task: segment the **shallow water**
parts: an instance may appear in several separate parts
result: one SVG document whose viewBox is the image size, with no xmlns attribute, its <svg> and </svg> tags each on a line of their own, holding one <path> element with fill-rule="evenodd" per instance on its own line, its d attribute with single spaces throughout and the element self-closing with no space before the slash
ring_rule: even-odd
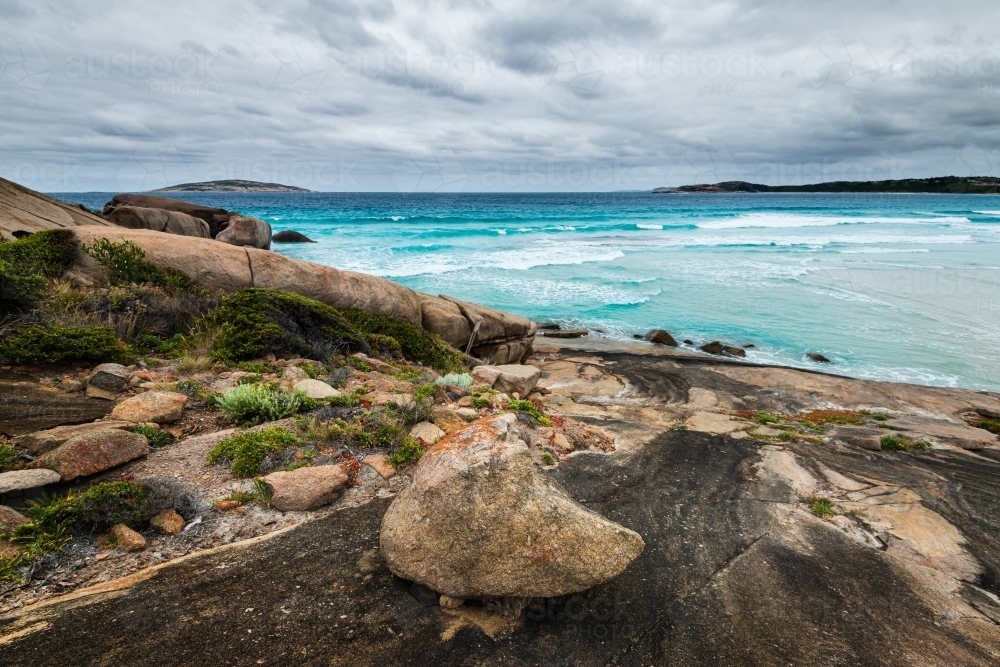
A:
<svg viewBox="0 0 1000 667">
<path fill-rule="evenodd" d="M 827 195 L 811 194 L 655 195 L 644 193 L 546 194 L 266 193 L 183 193 L 178 198 L 236 210 L 268 220 L 276 231 L 294 228 L 319 242 L 315 244 L 275 244 L 274 249 L 288 256 L 388 277 L 421 291 L 447 294 L 547 321 L 602 330 L 604 335 L 622 340 L 657 326 L 696 343 L 717 339 L 737 344 L 753 343 L 748 359 L 822 369 L 858 377 L 1000 391 L 1000 197 L 977 195 Z M 111 193 L 55 194 L 68 202 L 100 209 Z M 804 357 L 807 352 L 821 352 L 835 363 L 821 366 Z"/>
</svg>

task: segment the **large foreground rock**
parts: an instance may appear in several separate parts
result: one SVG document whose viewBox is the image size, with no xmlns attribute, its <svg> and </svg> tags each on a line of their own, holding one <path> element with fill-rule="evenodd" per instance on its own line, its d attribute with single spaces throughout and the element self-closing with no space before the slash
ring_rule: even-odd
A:
<svg viewBox="0 0 1000 667">
<path fill-rule="evenodd" d="M 392 572 L 454 598 L 538 597 L 549 598 L 580 592 L 616 577 L 645 547 L 640 535 L 608 520 L 573 501 L 534 465 L 529 449 L 514 426 L 515 416 L 504 415 L 478 422 L 442 441 L 422 458 L 413 471 L 413 484 L 399 494 L 384 516 L 380 536 L 381 550 Z"/>
<path fill-rule="evenodd" d="M 173 392 L 150 391 L 127 399 L 118 404 L 111 412 L 111 418 L 125 422 L 138 423 L 172 423 L 178 421 L 182 416 L 184 407 L 188 400 L 186 395 Z"/>
<path fill-rule="evenodd" d="M 215 237 L 219 230 L 234 214 L 223 209 L 199 205 L 172 198 L 152 195 L 137 195 L 122 193 L 114 196 L 105 206 L 102 213 L 106 218 L 112 216 L 115 209 L 121 206 L 137 207 L 178 212 L 203 220 L 209 227 L 211 237 Z"/>
<path fill-rule="evenodd" d="M 33 469 L 46 468 L 59 473 L 61 481 L 65 482 L 102 472 L 137 458 L 148 455 L 150 450 L 145 436 L 131 432 L 113 429 L 89 432 L 72 438 L 56 449 L 36 459 L 28 467 Z"/>
<path fill-rule="evenodd" d="M 91 421 L 106 416 L 113 406 L 110 401 L 98 399 L 88 398 L 78 393 L 70 393 L 32 381 L 10 380 L 0 380 L 0 433 L 10 436 L 17 436 L 66 424 L 74 424 Z"/>
<path fill-rule="evenodd" d="M 46 469 L 33 469 L 31 470 L 20 470 L 0 473 L 0 494 L 7 494 L 16 491 L 22 491 L 36 488 L 60 481 L 60 475 L 54 471 Z"/>
<path fill-rule="evenodd" d="M 161 209 L 126 206 L 120 206 L 113 209 L 106 218 L 118 226 L 133 229 L 145 229 L 179 235 L 203 238 L 211 238 L 209 224 L 203 220 L 179 211 L 170 211 Z"/>
<path fill-rule="evenodd" d="M 70 228 L 83 225 L 112 226 L 100 217 L 75 206 L 72 206 L 4 179 L 0 177 L 0 239 L 8 241 L 39 231 L 62 228 Z"/>
<path fill-rule="evenodd" d="M 309 511 L 329 504 L 336 500 L 342 490 L 347 486 L 349 479 L 347 472 L 342 465 L 326 465 L 328 466 L 305 467 L 290 471 L 281 471 L 269 474 L 264 479 L 270 493 L 272 507 L 281 511 Z"/>
</svg>

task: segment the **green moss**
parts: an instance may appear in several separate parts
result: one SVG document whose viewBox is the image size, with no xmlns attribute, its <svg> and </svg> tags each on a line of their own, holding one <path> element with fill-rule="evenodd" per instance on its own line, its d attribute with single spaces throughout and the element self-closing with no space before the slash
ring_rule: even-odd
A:
<svg viewBox="0 0 1000 667">
<path fill-rule="evenodd" d="M 33 325 L 16 331 L 0 341 L 0 357 L 14 363 L 40 363 L 51 364 L 72 361 L 120 362 L 127 361 L 130 355 L 128 347 L 116 338 L 114 331 L 110 327 L 85 326 Z"/>
<path fill-rule="evenodd" d="M 263 376 L 259 374 L 252 374 L 248 375 L 239 377 L 236 381 L 236 386 L 243 385 L 257 384 L 263 381 Z"/>
<path fill-rule="evenodd" d="M 973 421 L 972 425 L 976 427 L 981 428 L 995 434 L 1000 434 L 1000 419 L 994 419 L 983 417 Z"/>
<path fill-rule="evenodd" d="M 887 435 L 882 437 L 880 441 L 880 448 L 885 451 L 902 451 L 907 449 L 907 443 L 905 438 L 898 436 L 891 436 Z"/>
<path fill-rule="evenodd" d="M 765 425 L 773 423 L 778 423 L 782 421 L 782 418 L 778 415 L 773 414 L 765 411 L 758 411 L 753 414 L 753 420 L 758 424 Z"/>
<path fill-rule="evenodd" d="M 98 261 L 106 271 L 109 281 L 112 285 L 147 284 L 163 288 L 172 292 L 183 291 L 189 292 L 195 290 L 195 286 L 187 275 L 180 271 L 170 268 L 159 267 L 145 260 L 145 251 L 130 240 L 118 243 L 103 239 L 99 239 L 89 246 L 83 246 L 84 250 Z"/>
<path fill-rule="evenodd" d="M 472 406 L 477 409 L 481 409 L 490 407 L 492 405 L 492 401 L 490 397 L 481 395 L 477 395 L 472 397 Z"/>
<path fill-rule="evenodd" d="M 508 402 L 507 409 L 527 414 L 534 423 L 544 426 L 551 426 L 551 422 L 532 401 L 521 399 L 523 400 L 512 400 Z"/>
<path fill-rule="evenodd" d="M 236 364 L 237 368 L 243 371 L 260 375 L 274 372 L 274 368 L 272 366 L 265 364 L 246 361 Z"/>
<path fill-rule="evenodd" d="M 301 444 L 302 440 L 277 426 L 259 431 L 242 433 L 218 443 L 208 454 L 208 461 L 213 464 L 225 460 L 231 463 L 233 475 L 240 478 L 253 477 L 261 474 L 260 466 L 267 456 Z"/>
<path fill-rule="evenodd" d="M 150 448 L 157 449 L 170 445 L 174 442 L 174 437 L 168 432 L 164 430 L 140 424 L 131 428 L 132 432 L 146 436 Z"/>
<path fill-rule="evenodd" d="M 432 384 L 421 384 L 416 387 L 414 395 L 415 400 L 419 403 L 433 402 L 434 399 L 437 395 L 437 388 Z"/>
<path fill-rule="evenodd" d="M 363 387 L 354 390 L 353 392 L 344 392 L 337 396 L 330 397 L 327 402 L 330 406 L 337 407 L 348 408 L 355 407 L 367 390 Z"/>
<path fill-rule="evenodd" d="M 290 392 L 282 388 L 259 384 L 246 384 L 236 386 L 215 399 L 214 403 L 225 415 L 235 423 L 246 426 L 282 419 L 319 406 L 319 402 L 306 398 L 304 394 Z"/>
<path fill-rule="evenodd" d="M 352 355 L 345 358 L 348 365 L 357 370 L 363 372 L 371 372 L 375 369 L 372 365 L 360 358 Z"/>
<path fill-rule="evenodd" d="M 37 232 L 23 239 L 11 242 L 0 242 L 0 298 L 8 298 L 31 301 L 41 298 L 44 294 L 47 281 L 61 276 L 72 260 L 76 245 L 71 232 L 62 229 Z"/>
<path fill-rule="evenodd" d="M 544 452 L 541 457 L 544 463 L 548 465 L 552 465 L 555 460 L 551 453 L 547 452 Z"/>
<path fill-rule="evenodd" d="M 415 438 L 406 437 L 402 442 L 389 456 L 389 462 L 398 469 L 412 462 L 419 460 L 426 451 Z"/>
</svg>

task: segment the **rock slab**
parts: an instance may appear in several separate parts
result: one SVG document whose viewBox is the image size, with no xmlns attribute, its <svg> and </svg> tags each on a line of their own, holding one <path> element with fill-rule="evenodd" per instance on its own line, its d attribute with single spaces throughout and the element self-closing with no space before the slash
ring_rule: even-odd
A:
<svg viewBox="0 0 1000 667">
<path fill-rule="evenodd" d="M 12 508 L 4 505 L 0 505 L 0 533 L 10 532 L 19 526 L 30 522 L 29 519 Z"/>
<path fill-rule="evenodd" d="M 120 549 L 126 552 L 134 552 L 141 551 L 146 548 L 146 540 L 141 534 L 128 527 L 123 524 L 116 524 L 110 529 L 110 533 L 115 537 L 117 545 Z"/>
<path fill-rule="evenodd" d="M 53 470 L 43 469 L 27 469 L 0 473 L 0 494 L 5 494 L 14 491 L 19 491 L 36 488 L 60 481 L 60 475 Z"/>
<path fill-rule="evenodd" d="M 341 395 L 341 392 L 324 382 L 319 380 L 309 378 L 296 382 L 293 388 L 296 392 L 301 392 L 310 399 L 321 400 L 332 397 Z"/>
<path fill-rule="evenodd" d="M 131 423 L 110 420 L 83 424 L 63 426 L 36 432 L 23 436 L 20 442 L 31 454 L 38 456 L 53 450 L 60 446 L 73 437 L 94 431 L 109 429 L 124 429 L 130 427 Z"/>
<path fill-rule="evenodd" d="M 70 439 L 56 449 L 38 458 L 28 466 L 33 469 L 44 468 L 57 472 L 63 482 L 95 474 L 149 454 L 148 443 L 144 435 L 115 429 L 104 429 L 83 434 Z"/>
<path fill-rule="evenodd" d="M 115 363 L 106 363 L 98 366 L 92 371 L 88 378 L 86 392 L 87 397 L 101 398 L 113 401 L 127 386 L 130 379 L 131 373 L 126 367 Z"/>
<path fill-rule="evenodd" d="M 472 372 L 472 376 L 475 381 L 485 383 L 500 392 L 509 394 L 518 393 L 521 398 L 526 397 L 535 386 L 542 373 L 537 367 L 529 365 L 510 364 L 494 366 L 487 365 L 477 366 Z"/>
<path fill-rule="evenodd" d="M 430 422 L 424 421 L 413 426 L 410 430 L 410 436 L 421 441 L 427 445 L 434 445 L 446 435 L 445 431 L 437 426 Z"/>
<path fill-rule="evenodd" d="M 347 472 L 342 465 L 326 465 L 328 466 L 305 467 L 290 471 L 282 471 L 269 474 L 264 479 L 270 493 L 272 507 L 281 511 L 309 511 L 329 504 L 336 500 L 340 493 L 347 485 L 349 480 Z"/>
<path fill-rule="evenodd" d="M 177 421 L 182 417 L 184 407 L 188 399 L 186 395 L 173 392 L 149 391 L 120 402 L 111 412 L 111 418 L 119 421 L 135 423 L 172 423 Z"/>
<path fill-rule="evenodd" d="M 482 420 L 447 438 L 428 452 L 413 469 L 413 483 L 397 496 L 383 518 L 380 535 L 381 551 L 394 574 L 456 599 L 478 599 L 502 597 L 555 597 L 579 592 L 618 576 L 645 547 L 639 534 L 610 521 L 573 501 L 534 465 L 530 452 L 515 425 L 516 417 L 508 414 Z"/>
</svg>

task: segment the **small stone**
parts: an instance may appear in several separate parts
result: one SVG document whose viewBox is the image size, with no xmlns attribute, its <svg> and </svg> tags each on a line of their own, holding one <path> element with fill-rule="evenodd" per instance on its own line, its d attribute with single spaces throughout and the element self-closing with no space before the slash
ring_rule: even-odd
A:
<svg viewBox="0 0 1000 667">
<path fill-rule="evenodd" d="M 234 509 L 240 505 L 237 501 L 225 499 L 215 502 L 215 508 L 220 511 L 228 511 Z"/>
<path fill-rule="evenodd" d="M 461 407 L 454 411 L 456 415 L 464 419 L 468 422 L 477 419 L 479 415 L 478 415 L 477 411 L 471 408 Z"/>
<path fill-rule="evenodd" d="M 699 347 L 700 350 L 710 354 L 719 355 L 723 354 L 725 347 L 720 341 L 713 341 Z"/>
<path fill-rule="evenodd" d="M 228 369 L 226 365 L 217 364 L 212 366 L 211 371 L 215 374 L 219 374 L 224 372 Z"/>
<path fill-rule="evenodd" d="M 306 371 L 296 366 L 287 366 L 283 371 L 281 376 L 282 380 L 292 383 L 293 385 L 298 382 L 310 379 Z"/>
<path fill-rule="evenodd" d="M 110 531 L 115 538 L 118 546 L 122 551 L 129 552 L 134 552 L 141 551 L 146 548 L 146 540 L 142 535 L 127 526 L 123 524 L 115 524 Z"/>
<path fill-rule="evenodd" d="M 158 530 L 166 534 L 176 535 L 182 531 L 185 525 L 183 517 L 174 509 L 168 509 L 159 513 L 150 520 L 150 524 Z"/>
<path fill-rule="evenodd" d="M 4 505 L 0 505 L 0 533 L 12 532 L 16 527 L 31 522 L 29 519 L 12 508 Z"/>
<path fill-rule="evenodd" d="M 455 598 L 445 595 L 441 595 L 439 599 L 439 606 L 444 609 L 455 609 L 461 607 L 464 603 L 464 599 Z"/>
<path fill-rule="evenodd" d="M 309 399 L 321 400 L 335 396 L 341 395 L 341 392 L 324 382 L 316 379 L 299 380 L 294 386 L 294 390 L 304 393 Z"/>
<path fill-rule="evenodd" d="M 377 391 L 366 394 L 361 397 L 362 401 L 374 406 L 380 406 L 393 404 L 399 406 L 407 406 L 414 402 L 412 395 L 403 393 L 394 393 Z"/>
<path fill-rule="evenodd" d="M 466 408 L 471 408 L 473 405 L 473 398 L 470 396 L 464 396 L 460 397 L 457 403 L 458 406 Z"/>
<path fill-rule="evenodd" d="M 32 469 L 28 470 L 20 470 L 0 473 L 0 494 L 5 494 L 15 491 L 21 491 L 45 486 L 59 481 L 60 476 L 56 471 L 45 469 Z"/>
<path fill-rule="evenodd" d="M 182 416 L 184 407 L 188 400 L 186 395 L 174 392 L 154 391 L 149 391 L 140 395 L 125 400 L 120 403 L 112 410 L 111 417 L 117 420 L 135 423 L 151 422 L 158 423 L 172 423 L 178 421 Z"/>
<path fill-rule="evenodd" d="M 90 397 L 101 398 L 108 400 L 114 400 L 127 386 L 132 373 L 123 365 L 112 363 L 106 363 L 96 367 L 89 375 L 86 388 L 86 395 Z"/>
<path fill-rule="evenodd" d="M 381 476 L 385 479 L 389 479 L 396 475 L 396 470 L 389 460 L 389 457 L 385 454 L 371 454 L 363 458 L 362 462 L 372 468 Z"/>
<path fill-rule="evenodd" d="M 60 384 L 60 388 L 68 392 L 77 392 L 82 391 L 85 387 L 84 383 L 78 379 L 67 376 L 62 378 Z"/>
<path fill-rule="evenodd" d="M 424 421 L 413 426 L 410 431 L 410 436 L 421 441 L 426 445 L 431 445 L 435 444 L 446 435 L 445 431 L 430 422 Z"/>
<path fill-rule="evenodd" d="M 272 473 L 263 478 L 271 495 L 271 506 L 280 511 L 308 511 L 334 502 L 343 488 L 347 486 L 349 479 L 344 465 L 327 465 L 325 466 L 305 467 L 290 471 L 283 471 Z"/>
<path fill-rule="evenodd" d="M 736 346 L 725 346 L 724 351 L 731 356 L 738 357 L 746 357 L 746 351 Z"/>
<path fill-rule="evenodd" d="M 466 419 L 458 414 L 453 410 L 446 407 L 440 406 L 434 408 L 431 420 L 434 424 L 443 430 L 447 434 L 464 429 L 468 425 Z"/>
</svg>

